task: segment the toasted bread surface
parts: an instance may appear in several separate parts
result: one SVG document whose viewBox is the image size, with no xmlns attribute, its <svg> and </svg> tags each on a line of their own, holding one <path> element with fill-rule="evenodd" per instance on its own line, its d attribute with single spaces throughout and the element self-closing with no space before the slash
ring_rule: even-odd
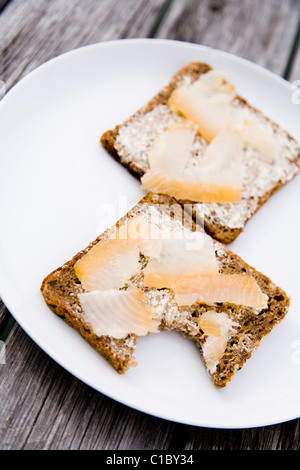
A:
<svg viewBox="0 0 300 470">
<path fill-rule="evenodd" d="M 143 286 L 143 269 L 147 264 L 147 258 L 141 258 L 141 271 L 129 281 L 129 285 L 137 286 L 145 291 L 160 318 L 159 331 L 175 330 L 195 343 L 205 359 L 205 349 L 207 345 L 207 335 L 202 329 L 199 320 L 204 313 L 212 310 L 224 314 L 234 325 L 226 343 L 226 347 L 214 370 L 208 369 L 215 387 L 221 388 L 227 385 L 235 374 L 247 361 L 266 335 L 270 333 L 274 326 L 281 321 L 288 311 L 290 300 L 286 293 L 266 276 L 256 270 L 218 241 L 214 240 L 214 247 L 221 274 L 247 274 L 253 276 L 262 292 L 268 296 L 268 304 L 266 308 L 258 312 L 251 308 L 225 303 L 210 305 L 200 303 L 189 306 L 178 307 L 174 301 L 174 297 L 168 289 L 150 289 Z M 74 265 L 99 241 L 110 237 L 114 226 L 106 231 L 62 266 L 50 273 L 42 282 L 41 291 L 45 301 L 51 310 L 79 332 L 85 340 L 103 356 L 113 367 L 118 373 L 123 374 L 129 367 L 137 365 L 133 354 L 137 345 L 138 335 L 130 334 L 122 339 L 116 339 L 109 336 L 97 336 L 82 314 L 82 309 L 78 295 L 84 291 L 74 269 Z M 164 195 L 154 195 L 149 193 L 116 224 L 118 228 L 129 218 L 142 214 L 152 213 L 167 215 L 177 224 L 187 220 L 181 205 L 172 198 Z M 188 221 L 192 230 L 198 227 L 196 223 L 191 217 Z"/>
<path fill-rule="evenodd" d="M 237 95 L 235 101 L 235 105 L 248 111 L 266 126 L 272 128 L 276 134 L 281 136 L 284 141 L 287 152 L 291 152 L 291 158 L 283 154 L 281 160 L 277 164 L 277 168 L 282 168 L 281 174 L 271 177 L 272 168 L 270 165 L 270 172 L 266 167 L 261 172 L 259 168 L 254 171 L 250 170 L 245 181 L 246 190 L 241 202 L 237 204 L 194 204 L 194 210 L 197 217 L 205 222 L 205 230 L 216 239 L 226 244 L 233 242 L 244 229 L 246 224 L 271 196 L 294 177 L 300 170 L 300 146 L 289 133 L 281 129 L 277 124 L 267 117 L 258 109 L 249 104 L 245 98 Z M 123 129 L 132 127 L 133 124 L 142 120 L 157 110 L 167 108 L 168 101 L 173 91 L 186 79 L 195 82 L 201 75 L 213 70 L 209 65 L 199 62 L 191 62 L 180 69 L 164 87 L 147 103 L 125 121 L 117 125 L 114 129 L 105 131 L 99 140 L 108 153 L 125 167 L 136 177 L 141 180 L 147 170 L 147 156 L 148 148 L 135 155 L 119 141 Z M 143 123 L 131 136 L 131 142 L 139 138 L 139 129 L 146 133 L 151 134 L 152 128 L 147 129 L 148 124 L 153 126 L 153 118 Z M 259 177 L 261 181 L 261 190 L 251 193 L 247 190 L 251 185 L 250 179 L 255 182 Z M 196 201 L 180 200 L 180 204 L 187 205 Z M 158 113 L 157 122 L 157 128 L 161 127 L 160 118 L 160 113 Z M 266 172 L 266 175 L 262 181 L 262 172 Z M 140 133 L 142 142 L 144 137 Z"/>
</svg>

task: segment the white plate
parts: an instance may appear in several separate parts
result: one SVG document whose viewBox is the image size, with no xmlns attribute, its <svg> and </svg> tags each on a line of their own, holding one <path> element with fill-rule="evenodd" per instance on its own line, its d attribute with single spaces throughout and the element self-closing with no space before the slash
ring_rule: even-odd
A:
<svg viewBox="0 0 300 470">
<path fill-rule="evenodd" d="M 99 143 L 101 134 L 126 118 L 155 94 L 181 66 L 192 60 L 204 61 L 214 67 L 227 71 L 240 93 L 299 139 L 300 106 L 292 103 L 292 90 L 289 83 L 252 63 L 229 54 L 193 44 L 164 40 L 135 39 L 108 42 L 85 47 L 60 56 L 39 67 L 18 83 L 3 99 L 0 106 L 0 170 L 1 174 L 0 197 L 0 295 L 19 324 L 36 343 L 64 368 L 95 389 L 118 401 L 141 411 L 176 422 L 215 428 L 240 428 L 261 426 L 289 420 L 300 416 L 300 292 L 297 275 L 300 258 L 298 243 L 300 232 L 298 205 L 300 198 L 299 177 L 295 179 L 274 196 L 253 218 L 231 248 L 283 287 L 292 298 L 290 312 L 281 324 L 277 326 L 227 387 L 221 390 L 215 389 L 205 370 L 199 353 L 191 342 L 172 332 L 139 339 L 136 353 L 138 365 L 121 377 L 71 328 L 51 312 L 45 304 L 39 291 L 41 282 L 46 275 L 69 259 L 107 226 L 112 224 L 143 196 L 139 183 L 106 153 Z"/>
</svg>

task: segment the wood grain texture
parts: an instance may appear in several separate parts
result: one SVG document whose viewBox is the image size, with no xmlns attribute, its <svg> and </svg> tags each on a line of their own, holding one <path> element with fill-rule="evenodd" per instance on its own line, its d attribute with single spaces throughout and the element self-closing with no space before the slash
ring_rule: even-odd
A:
<svg viewBox="0 0 300 470">
<path fill-rule="evenodd" d="M 289 69 L 289 75 L 288 77 L 291 82 L 293 82 L 297 80 L 300 80 L 300 19 L 299 17 L 299 21 L 298 30 L 295 39 L 294 47 L 292 51 L 292 58 L 291 63 Z"/>
<path fill-rule="evenodd" d="M 1 396 L 0 419 L 0 449 L 66 450 L 79 449 L 89 450 L 122 449 L 166 449 L 169 445 L 175 424 L 155 418 L 129 408 L 95 391 L 65 371 L 42 351 L 19 327 L 15 326 L 10 335 L 6 349 L 6 365 L 0 365 L 0 384 Z"/>
<path fill-rule="evenodd" d="M 0 15 L 0 79 L 5 81 L 8 89 L 37 66 L 49 59 L 74 48 L 101 41 L 123 38 L 152 36 L 201 43 L 245 57 L 280 74 L 285 70 L 295 41 L 300 9 L 300 2 L 296 0 L 201 0 L 147 0 L 50 0 L 11 0 Z M 129 408 L 93 390 L 63 369 L 50 358 L 15 324 L 6 342 L 6 365 L 0 365 L 0 450 L 22 449 L 97 450 L 140 449 L 177 451 L 182 450 L 228 450 L 249 449 L 254 450 L 299 449 L 299 420 L 255 429 L 229 430 L 209 429 L 183 425 L 163 420 Z M 300 78 L 300 51 L 297 50 L 291 68 L 291 78 Z M 7 310 L 0 303 L 0 322 L 7 317 Z"/>
<path fill-rule="evenodd" d="M 2 12 L 9 2 L 11 0 L 0 0 L 0 13 Z"/>
<path fill-rule="evenodd" d="M 238 1 L 232 0 L 204 0 L 200 2 L 196 0 L 173 0 L 172 4 L 167 17 L 158 30 L 157 36 L 186 41 L 194 42 L 229 52 L 248 59 L 281 75 L 284 72 L 297 29 L 300 12 L 300 2 L 296 0 L 263 0 L 242 0 Z"/>
<path fill-rule="evenodd" d="M 0 419 L 0 450 L 160 450 L 167 450 L 171 452 L 187 450 L 298 450 L 300 445 L 299 419 L 272 426 L 251 429 L 229 430 L 210 429 L 174 423 L 129 408 L 97 392 L 80 381 L 64 370 L 50 358 L 16 325 L 10 335 L 6 351 L 6 366 L 0 365 L 0 386 L 1 396 Z"/>
<path fill-rule="evenodd" d="M 289 79 L 292 83 L 293 82 L 297 80 L 300 80 L 300 47 L 299 47 L 295 58 L 294 61 L 294 63 L 292 67 L 291 72 Z"/>
<path fill-rule="evenodd" d="M 116 39 L 138 37 L 146 37 L 150 35 L 164 5 L 165 0 L 138 0 L 103 0 L 99 1 L 91 0 L 53 0 L 49 1 L 31 0 L 13 0 L 6 7 L 0 17 L 1 44 L 0 49 L 0 79 L 6 83 L 7 90 L 21 78 L 42 63 L 58 55 L 78 47 L 94 43 Z"/>
<path fill-rule="evenodd" d="M 9 313 L 6 307 L 2 301 L 0 299 L 0 332 L 1 330 L 6 317 Z"/>
</svg>

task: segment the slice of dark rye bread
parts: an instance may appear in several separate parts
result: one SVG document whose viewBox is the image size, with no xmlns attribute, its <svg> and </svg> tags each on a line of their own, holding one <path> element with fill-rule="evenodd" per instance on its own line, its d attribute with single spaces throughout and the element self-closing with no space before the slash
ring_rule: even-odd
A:
<svg viewBox="0 0 300 470">
<path fill-rule="evenodd" d="M 276 164 L 268 167 L 262 163 L 263 167 L 255 166 L 251 163 L 244 185 L 241 202 L 233 204 L 194 204 L 195 213 L 200 220 L 204 220 L 204 229 L 216 239 L 227 244 L 233 241 L 243 230 L 247 222 L 268 199 L 274 193 L 289 181 L 300 171 L 300 147 L 294 138 L 258 110 L 252 106 L 238 94 L 233 101 L 235 106 L 247 108 L 248 112 L 266 126 L 271 126 L 277 137 L 283 139 L 286 151 Z M 196 62 L 191 62 L 179 70 L 167 84 L 147 103 L 125 121 L 114 128 L 103 133 L 100 140 L 105 150 L 140 180 L 149 167 L 147 160 L 147 153 L 156 135 L 165 130 L 170 124 L 170 116 L 176 112 L 170 110 L 167 104 L 172 92 L 187 79 L 191 82 L 195 81 L 203 74 L 211 70 L 210 66 L 204 63 Z M 140 150 L 135 152 L 131 151 L 132 145 L 140 141 L 145 146 L 144 151 Z M 126 132 L 131 129 L 131 133 L 125 134 L 126 145 L 122 141 L 122 133 Z M 179 201 L 191 208 L 191 201 Z"/>
<path fill-rule="evenodd" d="M 199 317 L 205 312 L 212 309 L 218 312 L 225 312 L 236 325 L 228 339 L 226 349 L 214 372 L 210 375 L 215 386 L 219 388 L 224 387 L 232 378 L 236 371 L 240 369 L 250 357 L 266 335 L 281 321 L 288 311 L 290 300 L 286 293 L 266 276 L 262 274 L 249 265 L 220 242 L 213 240 L 220 273 L 232 274 L 250 274 L 255 278 L 263 293 L 268 294 L 268 307 L 259 312 L 249 308 L 226 303 L 217 303 L 212 306 L 201 303 L 186 307 L 178 307 L 174 300 L 174 296 L 169 289 L 154 290 L 143 287 L 143 269 L 147 263 L 147 258 L 141 256 L 140 263 L 141 268 L 139 273 L 131 278 L 127 287 L 131 285 L 137 285 L 146 292 L 160 319 L 159 331 L 176 330 L 193 341 L 201 352 L 207 337 L 198 325 Z M 75 262 L 91 249 L 98 241 L 109 237 L 115 227 L 111 227 L 90 244 L 62 266 L 55 270 L 44 279 L 41 286 L 41 291 L 45 301 L 52 311 L 67 322 L 72 327 L 78 330 L 84 339 L 104 357 L 118 373 L 122 374 L 131 366 L 137 365 L 133 355 L 135 350 L 138 337 L 134 334 L 129 334 L 125 339 L 117 339 L 107 336 L 97 336 L 82 316 L 82 311 L 78 295 L 84 291 L 74 269 Z M 182 206 L 172 198 L 149 193 L 123 217 L 117 222 L 116 226 L 121 226 L 124 221 L 139 214 L 167 214 L 171 223 L 182 224 L 183 219 L 186 227 L 187 215 L 183 213 Z M 194 222 L 191 218 L 188 222 L 193 231 L 196 227 Z"/>
</svg>

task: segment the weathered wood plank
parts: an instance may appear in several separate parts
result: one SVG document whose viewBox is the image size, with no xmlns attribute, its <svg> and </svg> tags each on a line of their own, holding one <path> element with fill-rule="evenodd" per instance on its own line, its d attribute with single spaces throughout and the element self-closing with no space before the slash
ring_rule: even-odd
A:
<svg viewBox="0 0 300 470">
<path fill-rule="evenodd" d="M 184 429 L 184 434 L 186 437 L 186 444 L 183 450 L 191 450 L 195 449 L 200 450 L 237 450 L 241 449 L 246 450 L 298 450 L 300 442 L 299 433 L 299 420 L 293 420 L 288 422 L 266 427 L 261 427 L 249 429 L 232 430 L 220 429 L 219 430 L 213 429 L 197 428 L 193 427 Z M 182 433 L 183 429 L 181 431 L 177 428 L 173 437 L 176 443 L 176 434 Z M 180 434 L 178 438 L 180 441 Z"/>
<path fill-rule="evenodd" d="M 7 349 L 7 361 L 5 373 L 0 375 L 0 389 L 4 406 L 0 408 L 1 438 L 0 449 L 78 449 L 85 450 L 114 449 L 197 450 L 217 449 L 221 450 L 252 449 L 299 449 L 299 420 L 270 427 L 248 430 L 215 430 L 175 424 L 132 410 L 96 392 L 67 373 L 38 348 L 19 328 L 15 328 L 10 338 Z M 18 387 L 9 379 L 12 375 L 18 378 Z M 177 432 L 170 438 L 175 427 Z M 30 383 L 26 382 L 30 376 Z"/>
<path fill-rule="evenodd" d="M 62 369 L 43 353 L 25 334 L 19 326 L 15 325 L 7 341 L 6 350 L 7 363 L 0 366 L 0 381 L 1 397 L 0 415 L 1 431 L 0 448 L 4 449 L 41 448 L 45 449 L 94 448 L 131 448 L 149 446 L 154 448 L 166 445 L 174 424 L 162 423 L 157 433 L 152 432 L 157 426 L 155 419 L 125 407 L 90 389 Z M 0 16 L 0 33 L 1 37 L 0 54 L 0 77 L 6 84 L 7 89 L 40 64 L 57 55 L 77 47 L 101 41 L 129 37 L 143 37 L 151 35 L 153 30 L 165 4 L 165 0 L 140 1 L 130 0 L 100 0 L 68 1 L 12 0 Z M 133 425 L 139 421 L 145 432 L 146 441 Z M 1 303 L 1 320 L 7 317 L 7 310 Z M 116 433 L 116 421 L 119 425 Z"/>
<path fill-rule="evenodd" d="M 121 38 L 144 37 L 150 36 L 166 0 L 121 0 L 103 0 L 99 1 L 91 0 L 75 0 L 71 2 L 67 0 L 51 0 L 51 2 L 36 0 L 15 0 L 9 3 L 0 17 L 0 34 L 1 38 L 0 53 L 0 77 L 6 84 L 7 90 L 22 77 L 42 63 L 55 56 L 72 49 L 93 43 Z"/>
<path fill-rule="evenodd" d="M 0 327 L 1 329 L 1 325 L 7 313 L 7 311 L 6 307 L 0 299 Z"/>
<path fill-rule="evenodd" d="M 15 320 L 14 318 L 7 309 L 4 304 L 2 304 L 1 309 L 2 310 L 0 320 L 0 340 L 1 342 L 5 342 L 10 333 L 10 331 L 14 325 L 15 324 Z"/>
<path fill-rule="evenodd" d="M 0 14 L 1 12 L 9 2 L 11 0 L 0 0 Z"/>
<path fill-rule="evenodd" d="M 190 450 L 298 450 L 300 445 L 299 419 L 277 425 L 251 429 L 231 430 L 210 429 L 173 423 L 166 420 L 160 419 L 129 408 L 97 392 L 80 381 L 64 370 L 43 352 L 19 327 L 15 325 L 7 343 L 6 364 L 0 366 L 0 386 L 1 396 L 0 419 L 0 450 L 125 450 L 167 450 L 171 451 Z"/>
<path fill-rule="evenodd" d="M 10 326 L 13 324 L 12 318 L 10 313 L 3 302 L 2 302 L 0 298 L 0 341 L 5 341 L 8 335 Z"/>
<path fill-rule="evenodd" d="M 297 29 L 300 12 L 300 2 L 296 0 L 263 0 L 205 0 L 200 2 L 196 0 L 173 0 L 167 16 L 157 32 L 157 37 L 174 39 L 202 44 L 229 52 L 253 61 L 281 75 L 285 69 L 293 43 Z"/>
<path fill-rule="evenodd" d="M 0 450 L 33 449 L 66 450 L 75 449 L 90 450 L 113 449 L 167 449 L 172 435 L 175 424 L 158 418 L 152 417 L 118 403 L 87 386 L 67 372 L 46 355 L 22 330 L 19 326 L 14 326 L 6 346 L 6 365 L 0 365 L 0 389 L 1 393 L 0 422 Z"/>
<path fill-rule="evenodd" d="M 164 0 L 122 0 L 80 1 L 54 0 L 50 2 L 38 0 L 11 0 L 0 16 L 0 79 L 4 80 L 8 88 L 42 62 L 70 49 L 99 41 L 129 37 L 145 37 L 155 33 L 159 37 L 195 42 L 226 50 L 250 59 L 278 73 L 283 73 L 295 35 L 300 3 L 296 0 L 264 0 L 217 1 L 175 0 L 168 2 L 170 6 L 157 31 L 155 26 L 164 6 Z M 15 325 L 7 341 L 6 364 L 0 366 L 0 449 L 153 449 L 157 450 L 202 449 L 299 449 L 299 420 L 275 426 L 250 430 L 213 430 L 180 425 L 155 418 L 128 408 L 93 390 L 64 370 L 35 345 L 19 326 Z M 293 64 L 297 73 L 297 58 Z"/>
<path fill-rule="evenodd" d="M 299 24 L 299 29 L 297 39 L 296 37 L 295 51 L 288 78 L 291 82 L 293 82 L 297 80 L 300 80 L 300 21 Z"/>
</svg>

